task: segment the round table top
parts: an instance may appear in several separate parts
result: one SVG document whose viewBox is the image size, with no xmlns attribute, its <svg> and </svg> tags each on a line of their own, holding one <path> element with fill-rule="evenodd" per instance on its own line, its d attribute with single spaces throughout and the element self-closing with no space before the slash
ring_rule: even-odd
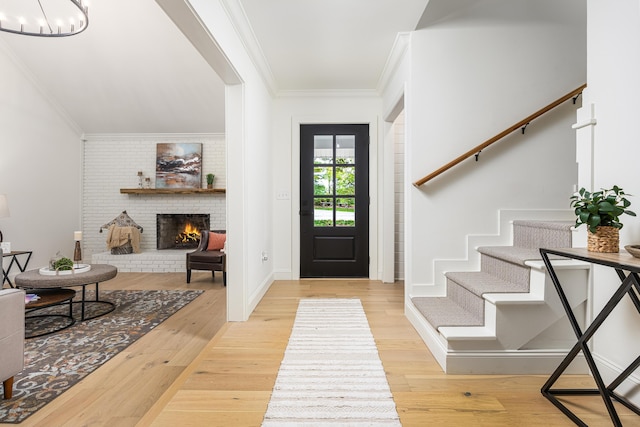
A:
<svg viewBox="0 0 640 427">
<path fill-rule="evenodd" d="M 71 286 L 79 286 L 106 281 L 114 278 L 117 274 L 117 267 L 107 264 L 91 264 L 91 270 L 83 273 L 79 273 L 62 275 L 46 275 L 40 274 L 39 269 L 30 270 L 16 275 L 14 280 L 17 287 L 22 288 L 34 289 L 49 288 L 59 288 Z"/>
</svg>

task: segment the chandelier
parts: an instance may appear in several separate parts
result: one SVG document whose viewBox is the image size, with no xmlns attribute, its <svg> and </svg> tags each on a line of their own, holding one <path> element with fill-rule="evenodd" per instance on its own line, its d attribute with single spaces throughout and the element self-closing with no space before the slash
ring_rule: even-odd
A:
<svg viewBox="0 0 640 427">
<path fill-rule="evenodd" d="M 85 30 L 88 25 L 88 7 L 85 0 L 1 0 L 0 5 L 0 31 L 23 35 L 46 37 L 61 37 L 75 35 Z"/>
</svg>

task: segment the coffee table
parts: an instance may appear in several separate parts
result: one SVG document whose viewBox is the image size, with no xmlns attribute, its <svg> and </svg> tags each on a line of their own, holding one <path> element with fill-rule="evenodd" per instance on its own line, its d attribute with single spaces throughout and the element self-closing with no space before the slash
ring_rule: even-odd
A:
<svg viewBox="0 0 640 427">
<path fill-rule="evenodd" d="M 38 337 L 51 334 L 67 328 L 75 324 L 75 319 L 73 316 L 73 308 L 72 301 L 76 294 L 75 290 L 54 288 L 52 289 L 40 289 L 34 292 L 40 299 L 25 304 L 25 319 L 57 317 L 67 321 L 57 328 L 51 327 L 47 328 L 44 332 L 24 336 L 26 339 Z M 69 314 L 50 313 L 44 314 L 28 315 L 43 309 L 61 305 L 67 301 L 69 305 Z"/>
<path fill-rule="evenodd" d="M 17 287 L 27 290 L 34 290 L 33 294 L 42 289 L 59 289 L 73 287 L 82 287 L 80 301 L 72 301 L 81 305 L 81 321 L 97 318 L 111 312 L 115 309 L 115 305 L 109 301 L 100 300 L 99 295 L 99 283 L 112 279 L 117 276 L 117 267 L 107 264 L 90 264 L 91 270 L 82 273 L 51 275 L 46 275 L 40 274 L 39 269 L 30 270 L 16 275 L 14 280 Z M 102 304 L 108 308 L 91 316 L 85 316 L 85 309 L 88 304 Z M 95 299 L 88 300 L 86 294 L 86 287 L 95 284 Z"/>
</svg>

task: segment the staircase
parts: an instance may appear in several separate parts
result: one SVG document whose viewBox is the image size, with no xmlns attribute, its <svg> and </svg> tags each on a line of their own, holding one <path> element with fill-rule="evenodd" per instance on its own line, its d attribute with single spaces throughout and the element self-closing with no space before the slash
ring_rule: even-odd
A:
<svg viewBox="0 0 640 427">
<path fill-rule="evenodd" d="M 409 305 L 408 315 L 446 373 L 464 373 L 543 374 L 550 373 L 560 362 L 568 350 L 576 341 L 552 283 L 548 277 L 539 253 L 539 247 L 554 248 L 572 247 L 574 222 L 515 220 L 512 224 L 512 246 L 481 246 L 476 249 L 480 256 L 480 271 L 446 272 L 446 296 L 413 296 Z M 570 304 L 585 318 L 589 271 L 587 264 L 568 260 L 555 261 L 559 278 L 568 290 Z M 587 372 L 584 363 L 578 361 L 570 368 L 573 373 Z"/>
</svg>

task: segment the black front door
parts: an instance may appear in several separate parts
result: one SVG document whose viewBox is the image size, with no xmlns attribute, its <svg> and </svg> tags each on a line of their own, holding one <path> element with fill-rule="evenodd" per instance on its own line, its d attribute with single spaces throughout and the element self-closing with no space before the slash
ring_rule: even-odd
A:
<svg viewBox="0 0 640 427">
<path fill-rule="evenodd" d="M 369 125 L 330 125 L 301 125 L 300 205 L 300 277 L 369 277 Z"/>
</svg>

